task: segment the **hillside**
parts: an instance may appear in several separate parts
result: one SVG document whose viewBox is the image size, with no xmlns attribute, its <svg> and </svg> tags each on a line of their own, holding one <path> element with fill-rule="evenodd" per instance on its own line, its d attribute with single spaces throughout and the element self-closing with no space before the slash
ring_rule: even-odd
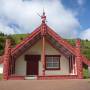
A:
<svg viewBox="0 0 90 90">
<path fill-rule="evenodd" d="M 90 41 L 86 40 L 81 40 L 81 53 L 85 55 L 89 60 L 90 58 Z M 70 40 L 65 39 L 72 45 L 75 46 L 75 40 L 73 39 L 68 39 Z"/>
<path fill-rule="evenodd" d="M 9 35 L 5 35 L 2 33 L 0 33 L 0 55 L 2 55 L 4 51 L 5 41 L 6 38 L 10 38 L 12 41 L 12 45 L 14 46 L 24 39 L 24 38 L 28 36 L 28 34 L 19 34 Z M 86 40 L 81 40 L 81 51 L 89 60 L 90 58 L 90 41 Z M 75 46 L 75 40 L 73 39 L 67 39 L 69 40 L 66 39 L 71 45 Z M 29 33 L 29 35 L 30 35 L 30 34 Z"/>
</svg>

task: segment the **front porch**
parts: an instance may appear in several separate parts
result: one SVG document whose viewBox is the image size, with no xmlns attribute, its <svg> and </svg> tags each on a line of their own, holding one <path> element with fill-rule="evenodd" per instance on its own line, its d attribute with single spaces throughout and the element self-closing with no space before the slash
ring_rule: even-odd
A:
<svg viewBox="0 0 90 90">
<path fill-rule="evenodd" d="M 78 79 L 78 76 L 76 75 L 61 75 L 49 76 L 37 76 L 33 77 L 29 76 L 31 77 L 25 76 L 21 76 L 13 75 L 9 77 L 9 80 L 54 80 L 58 79 L 56 80 L 61 79 Z"/>
<path fill-rule="evenodd" d="M 46 78 L 53 78 L 51 79 L 57 78 L 61 78 L 65 77 L 66 78 L 70 78 L 74 77 L 74 74 L 76 79 L 76 65 L 75 58 L 73 57 L 66 58 L 68 57 L 66 57 L 56 49 L 47 42 L 45 42 L 45 55 L 46 53 L 45 57 L 45 61 L 43 62 L 42 61 L 42 48 L 41 43 L 42 45 L 42 40 L 40 40 L 34 45 L 33 46 L 33 47 L 29 49 L 19 57 L 15 60 L 12 60 L 11 65 L 10 78 L 18 78 L 16 77 L 24 79 L 26 79 L 24 78 L 29 76 L 36 75 L 34 76 L 38 78 L 35 79 L 42 79 L 44 76 L 44 80 Z M 44 71 L 44 75 L 43 72 L 43 68 L 45 69 Z M 43 63 L 44 63 L 45 67 L 43 67 Z"/>
</svg>

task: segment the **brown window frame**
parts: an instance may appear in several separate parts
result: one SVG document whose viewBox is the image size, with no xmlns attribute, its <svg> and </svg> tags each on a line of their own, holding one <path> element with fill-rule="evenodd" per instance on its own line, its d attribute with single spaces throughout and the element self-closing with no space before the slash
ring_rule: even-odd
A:
<svg viewBox="0 0 90 90">
<path fill-rule="evenodd" d="M 45 70 L 60 70 L 60 59 L 61 55 L 46 55 L 45 58 Z M 58 68 L 54 68 L 53 66 L 53 68 L 49 68 L 48 66 L 48 69 L 46 65 L 47 61 L 46 63 L 46 57 L 59 57 L 59 62 L 58 60 L 59 64 Z"/>
</svg>

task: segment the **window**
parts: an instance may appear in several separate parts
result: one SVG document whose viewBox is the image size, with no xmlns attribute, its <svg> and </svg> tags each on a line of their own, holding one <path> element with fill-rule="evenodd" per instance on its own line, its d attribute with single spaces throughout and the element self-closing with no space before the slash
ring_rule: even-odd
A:
<svg viewBox="0 0 90 90">
<path fill-rule="evenodd" d="M 60 55 L 46 55 L 46 70 L 60 70 Z"/>
</svg>

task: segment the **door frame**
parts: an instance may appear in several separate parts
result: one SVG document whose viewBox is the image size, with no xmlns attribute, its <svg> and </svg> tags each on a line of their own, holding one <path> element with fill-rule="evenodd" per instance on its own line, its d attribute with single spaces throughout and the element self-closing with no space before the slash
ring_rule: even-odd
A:
<svg viewBox="0 0 90 90">
<path fill-rule="evenodd" d="M 37 76 L 39 73 L 39 61 L 41 57 L 41 55 L 40 55 L 34 54 L 36 55 L 25 55 L 26 67 L 26 75 L 29 75 L 27 74 L 28 72 L 28 68 L 27 70 L 28 66 L 27 65 L 29 59 L 30 61 L 30 57 L 35 56 L 33 57 L 37 56 L 37 63 L 38 63 L 37 67 L 38 65 L 37 70 L 38 70 L 37 73 L 38 71 Z"/>
</svg>

